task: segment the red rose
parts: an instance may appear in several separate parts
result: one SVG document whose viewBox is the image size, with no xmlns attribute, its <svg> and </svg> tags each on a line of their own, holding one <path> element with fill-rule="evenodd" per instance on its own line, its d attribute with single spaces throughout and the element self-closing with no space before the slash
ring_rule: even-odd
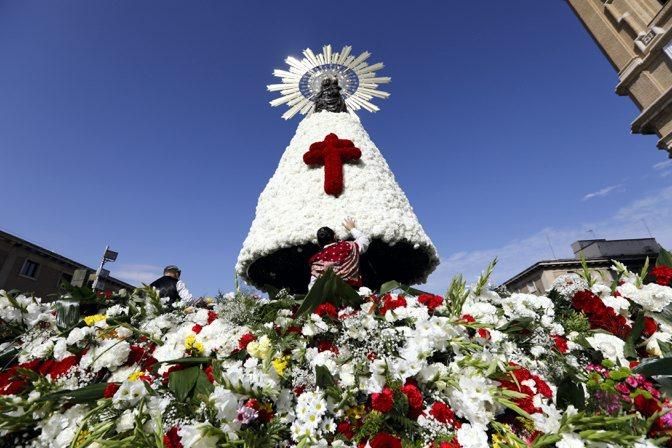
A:
<svg viewBox="0 0 672 448">
<path fill-rule="evenodd" d="M 651 336 L 656 332 L 658 328 L 658 324 L 657 323 L 653 318 L 646 316 L 644 318 L 644 328 L 642 332 L 642 335 L 647 338 Z"/>
<path fill-rule="evenodd" d="M 668 286 L 672 281 L 672 267 L 667 266 L 663 265 L 659 265 L 654 267 L 651 271 L 651 275 L 653 275 L 657 284 L 664 286 Z"/>
<path fill-rule="evenodd" d="M 181 438 L 178 433 L 178 429 L 175 425 L 163 436 L 163 443 L 165 448 L 184 448 L 181 442 Z"/>
<path fill-rule="evenodd" d="M 555 346 L 559 352 L 563 354 L 568 352 L 568 344 L 566 339 L 561 336 L 557 335 L 554 335 L 553 338 Z"/>
<path fill-rule="evenodd" d="M 657 412 L 661 410 L 661 408 L 657 400 L 653 398 L 646 398 L 642 393 L 634 398 L 634 403 L 636 410 L 640 412 L 644 416 L 648 418 Z"/>
<path fill-rule="evenodd" d="M 431 407 L 429 413 L 437 420 L 442 423 L 450 424 L 454 424 L 455 415 L 451 408 L 442 402 L 435 402 Z"/>
<path fill-rule="evenodd" d="M 120 387 L 120 384 L 116 383 L 108 383 L 105 389 L 104 388 L 103 397 L 106 398 L 112 398 Z"/>
<path fill-rule="evenodd" d="M 344 422 L 340 422 L 337 426 L 337 432 L 342 435 L 348 440 L 351 440 L 354 436 L 354 432 L 351 423 L 348 421 L 342 421 Z"/>
<path fill-rule="evenodd" d="M 255 336 L 251 333 L 245 333 L 239 340 L 239 341 L 238 345 L 240 350 L 244 350 L 246 349 L 248 344 L 253 341 L 256 340 L 256 336 Z"/>
<path fill-rule="evenodd" d="M 369 444 L 371 448 L 402 448 L 401 440 L 387 433 L 379 433 L 370 440 Z"/>
<path fill-rule="evenodd" d="M 209 310 L 208 313 L 208 318 L 207 323 L 208 325 L 218 318 L 218 314 L 215 312 L 211 310 Z"/>
<path fill-rule="evenodd" d="M 321 317 L 327 316 L 333 319 L 337 319 L 338 315 L 338 311 L 336 307 L 332 304 L 328 302 L 324 302 L 316 307 L 313 313 L 318 315 Z"/>
<path fill-rule="evenodd" d="M 488 340 L 491 338 L 491 334 L 490 334 L 489 330 L 488 330 L 484 328 L 480 328 L 477 330 L 477 334 L 480 338 Z"/>
<path fill-rule="evenodd" d="M 389 388 L 385 387 L 381 393 L 373 393 L 371 396 L 371 408 L 382 413 L 387 413 L 392 409 L 394 402 L 393 391 Z"/>
<path fill-rule="evenodd" d="M 203 327 L 201 325 L 197 324 L 196 324 L 192 327 L 192 331 L 197 334 L 199 334 L 202 330 Z"/>
<path fill-rule="evenodd" d="M 401 388 L 401 392 L 407 397 L 409 406 L 409 415 L 414 418 L 418 417 L 422 411 L 423 407 L 423 398 L 422 394 L 420 390 L 416 385 L 408 383 Z"/>
<path fill-rule="evenodd" d="M 431 294 L 421 294 L 418 298 L 419 302 L 427 307 L 430 311 L 434 311 L 434 310 L 442 305 L 444 300 L 442 296 Z"/>
</svg>

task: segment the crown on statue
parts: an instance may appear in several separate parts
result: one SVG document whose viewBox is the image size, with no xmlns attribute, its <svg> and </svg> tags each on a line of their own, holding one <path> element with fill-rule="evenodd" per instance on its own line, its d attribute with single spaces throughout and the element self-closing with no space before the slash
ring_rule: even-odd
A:
<svg viewBox="0 0 672 448">
<path fill-rule="evenodd" d="M 325 45 L 320 53 L 316 55 L 310 48 L 303 51 L 305 57 L 300 60 L 290 56 L 285 61 L 289 66 L 289 70 L 276 69 L 273 74 L 281 79 L 282 83 L 267 85 L 268 90 L 272 92 L 279 91 L 281 96 L 270 102 L 271 106 L 286 104 L 289 108 L 282 116 L 286 121 L 298 113 L 305 115 L 317 111 L 326 110 L 334 112 L 356 111 L 362 109 L 375 113 L 379 108 L 371 102 L 375 98 L 386 99 L 390 93 L 378 90 L 378 85 L 390 83 L 391 77 L 376 77 L 376 72 L 384 67 L 383 62 L 370 65 L 366 62 L 370 56 L 370 52 L 364 52 L 357 56 L 351 55 L 351 46 L 346 46 L 339 52 L 332 52 L 331 45 Z"/>
</svg>

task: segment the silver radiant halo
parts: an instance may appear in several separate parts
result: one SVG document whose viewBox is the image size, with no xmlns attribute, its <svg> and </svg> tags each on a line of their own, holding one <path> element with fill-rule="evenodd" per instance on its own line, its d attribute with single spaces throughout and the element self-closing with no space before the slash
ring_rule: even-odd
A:
<svg viewBox="0 0 672 448">
<path fill-rule="evenodd" d="M 267 86 L 268 90 L 272 92 L 279 91 L 281 96 L 269 103 L 273 106 L 285 104 L 290 108 L 281 116 L 286 120 L 291 118 L 298 113 L 304 115 L 312 113 L 314 106 L 313 102 L 320 89 L 322 80 L 327 77 L 336 78 L 342 90 L 341 93 L 349 110 L 354 111 L 361 109 L 375 112 L 380 109 L 370 101 L 374 98 L 389 98 L 389 93 L 378 90 L 378 85 L 389 83 L 392 79 L 388 77 L 377 77 L 376 72 L 385 66 L 381 63 L 369 65 L 366 61 L 371 55 L 367 52 L 362 53 L 358 56 L 351 55 L 351 46 L 346 46 L 339 52 L 332 52 L 331 45 L 325 45 L 321 53 L 316 55 L 309 49 L 302 51 L 305 57 L 300 60 L 289 56 L 285 61 L 289 66 L 289 70 L 282 70 L 276 69 L 273 74 L 282 80 L 280 84 L 272 84 Z"/>
</svg>

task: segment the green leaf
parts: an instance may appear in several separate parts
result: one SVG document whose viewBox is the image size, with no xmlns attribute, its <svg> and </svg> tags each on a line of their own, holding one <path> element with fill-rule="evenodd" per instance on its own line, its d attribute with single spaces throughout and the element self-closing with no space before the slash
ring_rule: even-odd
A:
<svg viewBox="0 0 672 448">
<path fill-rule="evenodd" d="M 178 400 L 184 402 L 194 388 L 197 380 L 201 371 L 199 366 L 195 366 L 182 370 L 173 372 L 170 374 L 168 387 Z"/>
<path fill-rule="evenodd" d="M 324 390 L 330 387 L 336 386 L 336 382 L 332 375 L 329 371 L 326 366 L 315 366 L 316 384 L 317 386 Z"/>
<path fill-rule="evenodd" d="M 322 276 L 318 278 L 304 299 L 296 315 L 298 317 L 306 313 L 311 312 L 322 303 L 328 301 L 338 307 L 342 306 L 355 305 L 361 301 L 359 294 L 348 284 L 334 273 L 332 269 L 328 269 Z"/>
<path fill-rule="evenodd" d="M 629 336 L 627 337 L 625 346 L 624 347 L 624 355 L 628 358 L 638 358 L 637 353 L 635 349 L 635 344 L 639 339 L 644 328 L 644 313 L 638 312 L 637 316 L 633 325 L 632 330 Z"/>
<path fill-rule="evenodd" d="M 656 266 L 665 266 L 672 267 L 672 252 L 668 251 L 663 248 L 661 248 L 661 250 L 657 258 L 656 262 Z"/>
<path fill-rule="evenodd" d="M 93 402 L 103 397 L 103 393 L 108 383 L 96 383 L 94 384 L 88 385 L 76 390 L 62 390 L 44 395 L 37 400 L 40 401 L 52 401 L 63 400 L 72 403 L 82 403 Z"/>
<path fill-rule="evenodd" d="M 558 407 L 566 408 L 569 404 L 580 410 L 585 407 L 585 399 L 584 392 L 581 386 L 566 376 L 558 385 L 557 394 Z"/>
<path fill-rule="evenodd" d="M 406 293 L 414 296 L 418 296 L 423 294 L 427 294 L 427 292 L 419 290 L 415 288 L 400 283 L 396 281 L 392 280 L 384 283 L 380 288 L 379 293 L 381 296 L 395 290 L 399 289 Z"/>
<path fill-rule="evenodd" d="M 171 364 L 194 365 L 210 364 L 216 359 L 208 357 L 187 357 L 171 360 L 158 362 L 153 365 L 152 369 L 153 373 L 156 373 L 162 364 Z"/>
<path fill-rule="evenodd" d="M 641 364 L 634 368 L 633 372 L 646 376 L 665 375 L 672 375 L 672 357 L 666 357 Z"/>
<path fill-rule="evenodd" d="M 214 390 L 214 385 L 208 380 L 207 375 L 204 371 L 199 369 L 197 378 L 195 383 L 194 390 L 194 397 L 203 396 L 207 398 Z"/>
<path fill-rule="evenodd" d="M 513 319 L 497 329 L 498 330 L 507 333 L 518 333 L 526 330 L 530 328 L 533 322 L 533 318 L 524 317 L 526 318 L 521 318 Z"/>
</svg>

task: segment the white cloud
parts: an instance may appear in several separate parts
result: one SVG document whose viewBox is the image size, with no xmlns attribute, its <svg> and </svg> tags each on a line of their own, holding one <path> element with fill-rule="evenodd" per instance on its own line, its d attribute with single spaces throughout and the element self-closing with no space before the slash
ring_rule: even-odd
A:
<svg viewBox="0 0 672 448">
<path fill-rule="evenodd" d="M 668 168 L 672 168 L 672 159 L 668 159 L 668 160 L 657 163 L 653 165 L 653 169 L 656 170 L 663 170 Z"/>
<path fill-rule="evenodd" d="M 162 267 L 144 264 L 120 264 L 117 269 L 112 270 L 111 275 L 121 280 L 137 285 L 141 283 L 149 284 L 161 276 L 162 271 Z"/>
<path fill-rule="evenodd" d="M 582 199 L 582 201 L 586 201 L 597 197 L 602 197 L 606 196 L 620 187 L 621 187 L 621 184 L 617 184 L 619 185 L 608 186 L 599 190 L 598 191 L 586 194 Z"/>
<path fill-rule="evenodd" d="M 643 219 L 658 242 L 665 247 L 672 247 L 672 202 L 672 187 L 667 187 L 630 203 L 618 210 L 610 218 L 597 222 L 578 223 L 575 227 L 543 229 L 523 239 L 505 242 L 499 247 L 462 252 L 457 252 L 441 260 L 441 264 L 431 276 L 423 289 L 443 293 L 449 284 L 451 278 L 458 273 L 462 273 L 469 282 L 473 282 L 491 260 L 497 257 L 499 261 L 492 280 L 496 284 L 504 281 L 538 261 L 554 258 L 548 240 L 552 243 L 557 258 L 572 258 L 571 243 L 577 240 L 593 238 L 586 230 L 594 228 L 598 238 L 611 239 L 649 237 Z"/>
<path fill-rule="evenodd" d="M 672 159 L 671 159 L 657 163 L 653 165 L 653 169 L 658 172 L 660 177 L 664 178 L 669 176 L 672 175 Z"/>
</svg>

